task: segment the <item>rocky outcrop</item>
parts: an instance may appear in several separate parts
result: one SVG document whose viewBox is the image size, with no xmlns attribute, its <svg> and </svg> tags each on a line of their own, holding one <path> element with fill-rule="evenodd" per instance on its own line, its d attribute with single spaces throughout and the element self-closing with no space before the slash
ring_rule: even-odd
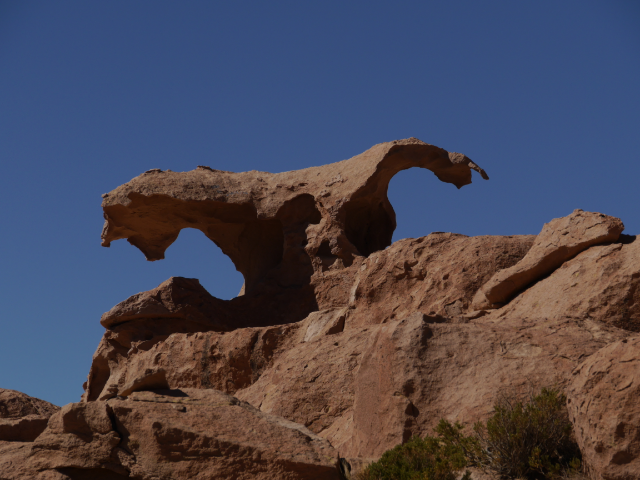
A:
<svg viewBox="0 0 640 480">
<path fill-rule="evenodd" d="M 47 424 L 49 417 L 59 410 L 59 407 L 45 401 L 35 398 L 14 390 L 0 389 L 0 441 L 17 442 L 30 442 L 36 439 L 45 428 Z"/>
<path fill-rule="evenodd" d="M 596 321 L 600 325 L 612 325 L 624 330 L 634 332 L 640 332 L 640 241 L 635 237 L 622 235 L 617 243 L 592 247 L 566 262 L 549 276 L 540 280 L 519 295 L 507 305 L 494 313 L 497 318 L 526 318 L 530 319 L 567 317 L 586 322 Z"/>
<path fill-rule="evenodd" d="M 386 194 L 389 181 L 399 171 L 413 167 L 428 168 L 441 180 L 461 187 L 471 182 L 471 170 L 476 170 L 486 179 L 486 173 L 466 156 L 449 152 L 415 139 L 378 144 L 357 157 L 328 165 L 277 174 L 255 171 L 240 173 L 226 172 L 204 167 L 188 172 L 178 173 L 169 171 L 151 170 L 104 196 L 103 208 L 106 221 L 102 235 L 104 247 L 115 240 L 125 238 L 143 252 L 149 260 L 162 259 L 166 248 L 174 242 L 183 228 L 198 228 L 228 255 L 245 278 L 244 294 L 272 293 L 274 286 L 304 290 L 313 272 L 351 265 L 356 257 L 369 255 L 390 245 L 395 225 L 395 214 Z M 299 320 L 316 308 L 311 307 Z"/>
<path fill-rule="evenodd" d="M 583 362 L 574 372 L 574 376 L 568 391 L 568 406 L 578 442 L 586 465 L 593 478 L 605 480 L 622 480 L 640 478 L 640 385 L 640 336 L 634 336 L 608 345 Z"/>
<path fill-rule="evenodd" d="M 581 210 L 575 210 L 570 216 L 554 220 L 546 225 L 536 239 L 531 249 L 523 259 L 514 266 L 500 271 L 493 276 L 490 281 L 483 285 L 476 295 L 473 302 L 476 309 L 496 308 L 506 303 L 518 292 L 535 281 L 551 273 L 565 262 L 591 246 L 617 241 L 625 227 L 619 219 L 596 213 L 585 212 Z"/>
<path fill-rule="evenodd" d="M 102 316 L 105 333 L 95 353 L 81 403 L 67 405 L 49 419 L 45 430 L 16 442 L 0 442 L 0 469 L 4 478 L 73 479 L 166 479 L 170 478 L 335 479 L 350 468 L 352 474 L 390 448 L 412 436 L 429 434 L 440 418 L 469 423 L 486 418 L 499 395 L 552 384 L 567 390 L 571 417 L 591 478 L 620 480 L 639 477 L 636 365 L 640 324 L 640 241 L 622 234 L 621 220 L 580 210 L 546 224 L 539 235 L 469 237 L 445 232 L 391 243 L 396 218 L 385 192 L 394 173 L 413 166 L 430 169 L 439 179 L 461 187 L 471 181 L 471 170 L 487 175 L 468 158 L 413 139 L 381 144 L 354 158 L 326 166 L 276 174 L 261 172 L 231 173 L 201 167 L 191 172 L 149 171 L 104 196 L 105 227 L 103 245 L 125 237 L 151 260 L 161 259 L 182 228 L 199 228 L 230 257 L 246 279 L 241 296 L 227 302 L 213 297 L 194 279 L 173 277 L 151 291 L 134 294 Z M 10 422 L 23 422 L 31 413 L 23 410 Z"/>
<path fill-rule="evenodd" d="M 32 443 L 46 428 L 49 418 L 61 409 L 46 401 L 32 397 L 18 391 L 6 389 L 0 389 L 0 480 L 19 480 L 37 477 L 39 473 L 28 464 L 27 458 L 30 453 Z M 43 480 L 56 479 L 47 474 L 39 478 Z"/>
<path fill-rule="evenodd" d="M 448 233 L 435 233 L 422 238 L 400 240 L 383 251 L 370 255 L 357 269 L 349 289 L 349 314 L 347 322 L 348 328 L 403 319 L 414 312 L 418 312 L 468 322 L 471 302 L 476 291 L 496 273 L 518 264 L 526 255 L 534 241 L 535 236 L 487 236 L 471 237 Z"/>
<path fill-rule="evenodd" d="M 18 391 L 0 388 L 0 419 L 18 419 L 32 415 L 49 417 L 60 409 L 59 407 L 43 400 L 32 397 Z"/>
<path fill-rule="evenodd" d="M 567 319 L 495 321 L 491 316 L 466 323 L 454 323 L 420 313 L 415 313 L 404 319 L 374 326 L 355 328 L 319 339 L 310 345 L 301 343 L 283 352 L 254 384 L 237 392 L 237 396 L 266 411 L 303 424 L 329 441 L 343 456 L 372 458 L 415 435 L 427 435 L 441 418 L 470 423 L 487 417 L 498 397 L 508 391 L 549 384 L 566 385 L 571 377 L 571 372 L 583 359 L 611 342 L 624 337 L 626 333 L 619 329 Z"/>
<path fill-rule="evenodd" d="M 52 418 L 48 428 L 34 444 L 26 462 L 36 471 L 54 470 L 70 478 L 137 478 L 143 480 L 161 478 L 188 478 L 192 479 L 233 478 L 339 480 L 335 464 L 337 456 L 327 441 L 315 435 L 301 425 L 261 412 L 248 404 L 216 390 L 204 389 L 183 389 L 134 392 L 126 399 L 113 399 L 106 402 L 92 402 L 67 405 Z"/>
</svg>

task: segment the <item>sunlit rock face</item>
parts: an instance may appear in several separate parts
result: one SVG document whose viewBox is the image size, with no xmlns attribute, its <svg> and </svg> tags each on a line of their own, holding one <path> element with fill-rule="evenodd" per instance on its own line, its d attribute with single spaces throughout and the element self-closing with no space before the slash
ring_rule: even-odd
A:
<svg viewBox="0 0 640 480">
<path fill-rule="evenodd" d="M 159 260 L 183 228 L 198 228 L 230 257 L 246 281 L 240 296 L 227 302 L 213 297 L 194 279 L 172 277 L 153 290 L 132 295 L 103 315 L 104 335 L 94 355 L 82 400 L 53 413 L 45 428 L 22 440 L 0 441 L 0 466 L 6 478 L 76 479 L 169 478 L 344 479 L 388 449 L 416 435 L 428 434 L 440 418 L 469 423 L 486 418 L 499 395 L 551 384 L 567 390 L 571 416 L 589 473 L 595 478 L 636 479 L 639 466 L 637 440 L 640 427 L 632 399 L 640 364 L 635 361 L 640 325 L 640 241 L 621 233 L 624 227 L 620 219 L 580 210 L 547 223 L 538 235 L 468 237 L 448 232 L 391 243 L 396 217 L 387 197 L 388 183 L 397 172 L 413 167 L 428 168 L 442 181 L 461 187 L 471 182 L 472 169 L 488 180 L 484 171 L 467 157 L 412 139 L 379 144 L 353 158 L 324 166 L 276 174 L 262 172 L 229 173 L 205 167 L 182 173 L 152 169 L 104 196 L 103 246 L 125 238 L 150 260 Z M 594 417 L 602 418 L 607 430 L 599 431 Z"/>
</svg>

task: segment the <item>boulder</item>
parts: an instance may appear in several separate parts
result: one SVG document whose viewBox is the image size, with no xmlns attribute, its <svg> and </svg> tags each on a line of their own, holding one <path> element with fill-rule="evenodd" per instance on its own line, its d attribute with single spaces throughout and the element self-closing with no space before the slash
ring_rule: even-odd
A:
<svg viewBox="0 0 640 480">
<path fill-rule="evenodd" d="M 591 478 L 601 480 L 623 480 L 640 478 L 640 384 L 640 336 L 634 336 L 607 345 L 580 364 L 573 373 L 573 378 L 568 389 L 568 408 L 583 459 Z"/>
</svg>

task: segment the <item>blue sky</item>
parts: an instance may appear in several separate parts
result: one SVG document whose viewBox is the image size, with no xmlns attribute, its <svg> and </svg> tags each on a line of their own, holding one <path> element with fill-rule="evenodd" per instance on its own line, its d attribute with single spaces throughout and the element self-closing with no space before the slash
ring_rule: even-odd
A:
<svg viewBox="0 0 640 480">
<path fill-rule="evenodd" d="M 489 172 L 490 182 L 474 176 L 474 183 L 460 190 L 441 183 L 429 172 L 415 169 L 400 173 L 390 184 L 389 197 L 397 212 L 398 226 L 394 239 L 423 236 L 433 231 L 451 231 L 471 235 L 537 234 L 544 223 L 580 208 L 621 217 L 629 234 L 640 233 L 638 206 L 640 111 L 640 3 L 633 0 L 538 2 L 488 1 L 217 2 L 209 1 L 0 1 L 0 269 L 0 387 L 20 390 L 60 405 L 79 400 L 94 351 L 103 333 L 99 315 L 130 295 L 153 288 L 171 276 L 195 277 L 218 298 L 235 297 L 243 282 L 231 263 L 200 231 L 184 230 L 163 261 L 151 263 L 125 241 L 114 242 L 110 249 L 100 247 L 101 195 L 152 167 L 186 172 L 201 164 L 232 171 L 259 170 L 278 172 L 335 162 L 360 153 L 376 143 L 413 136 L 446 149 L 465 153 Z"/>
</svg>

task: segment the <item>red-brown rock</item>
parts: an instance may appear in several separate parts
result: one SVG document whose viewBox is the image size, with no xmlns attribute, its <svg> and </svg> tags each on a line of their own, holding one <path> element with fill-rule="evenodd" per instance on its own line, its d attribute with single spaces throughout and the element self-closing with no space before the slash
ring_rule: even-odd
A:
<svg viewBox="0 0 640 480">
<path fill-rule="evenodd" d="M 565 263 L 550 275 L 531 286 L 503 308 L 494 313 L 500 318 L 518 317 L 527 319 L 564 317 L 613 325 L 624 330 L 640 332 L 640 241 L 635 237 L 622 235 L 619 242 L 608 245 L 593 246 Z"/>
<path fill-rule="evenodd" d="M 576 210 L 567 217 L 555 219 L 548 223 L 537 237 L 531 249 L 523 259 L 512 267 L 499 271 L 479 290 L 473 302 L 476 309 L 496 308 L 507 302 L 518 292 L 535 281 L 552 272 L 577 254 L 594 245 L 609 243 L 616 241 L 625 227 L 619 219 L 598 213 L 585 212 L 581 210 Z"/>
<path fill-rule="evenodd" d="M 125 237 L 151 260 L 161 259 L 182 228 L 199 228 L 229 256 L 246 279 L 241 296 L 227 302 L 213 297 L 196 280 L 174 277 L 152 290 L 132 296 L 103 315 L 104 336 L 94 356 L 82 403 L 68 405 L 51 417 L 44 432 L 30 433 L 28 422 L 37 413 L 13 403 L 0 423 L 0 470 L 5 478 L 37 478 L 41 480 L 207 478 L 308 479 L 338 478 L 337 454 L 343 467 L 351 462 L 353 473 L 390 448 L 412 436 L 429 434 L 440 418 L 470 423 L 487 418 L 500 394 L 549 384 L 569 389 L 570 412 L 592 478 L 625 480 L 638 477 L 639 433 L 636 384 L 639 343 L 629 332 L 640 332 L 640 241 L 621 234 L 621 220 L 580 210 L 545 225 L 539 236 L 471 237 L 442 232 L 390 244 L 396 217 L 386 195 L 389 181 L 397 171 L 416 166 L 430 169 L 442 180 L 460 187 L 471 181 L 471 170 L 487 175 L 464 155 L 451 153 L 414 139 L 380 144 L 351 159 L 325 166 L 278 174 L 222 172 L 205 167 L 186 173 L 152 170 L 105 195 L 103 245 Z"/>
<path fill-rule="evenodd" d="M 302 426 L 281 418 L 261 412 L 248 404 L 221 392 L 208 389 L 183 389 L 134 392 L 126 399 L 112 399 L 106 402 L 92 402 L 67 405 L 51 419 L 50 425 L 34 444 L 27 461 L 29 467 L 37 471 L 57 471 L 72 478 L 134 478 L 142 480 L 178 478 L 200 479 L 225 478 L 268 480 L 339 480 L 336 464 L 337 454 L 327 442 Z"/>
<path fill-rule="evenodd" d="M 568 405 L 571 418 L 584 461 L 592 478 L 599 480 L 624 480 L 640 478 L 640 336 L 634 336 L 608 345 L 584 361 L 574 372 L 574 377 L 568 389 Z"/>
<path fill-rule="evenodd" d="M 0 388 L 0 419 L 17 419 L 25 417 L 29 415 L 35 415 L 49 417 L 58 411 L 59 407 L 45 401 L 14 390 L 4 389 Z"/>
<path fill-rule="evenodd" d="M 0 389 L 0 441 L 23 442 L 30 442 L 36 439 L 40 433 L 44 430 L 47 424 L 49 417 L 59 410 L 59 407 L 45 401 L 35 398 L 14 390 Z"/>
<path fill-rule="evenodd" d="M 237 392 L 237 396 L 268 412 L 302 423 L 329 440 L 342 456 L 371 458 L 417 434 L 428 435 L 441 417 L 471 423 L 488 416 L 496 399 L 507 389 L 526 388 L 530 385 L 566 384 L 573 370 L 585 356 L 597 351 L 608 343 L 624 337 L 626 333 L 615 328 L 568 319 L 539 321 L 522 320 L 517 318 L 497 322 L 490 316 L 464 323 L 442 323 L 442 318 L 416 313 L 403 320 L 380 325 L 354 328 L 307 343 L 301 343 L 284 351 L 253 385 Z"/>
<path fill-rule="evenodd" d="M 104 247 L 118 239 L 126 238 L 151 260 L 163 259 L 165 249 L 174 242 L 182 228 L 199 228 L 228 255 L 245 278 L 244 294 L 260 292 L 259 284 L 270 283 L 289 288 L 303 288 L 313 271 L 325 270 L 336 264 L 351 265 L 356 256 L 367 256 L 390 245 L 395 223 L 395 214 L 386 194 L 389 181 L 399 171 L 413 167 L 428 168 L 441 180 L 461 187 L 471 182 L 471 170 L 477 170 L 486 180 L 487 174 L 463 154 L 449 152 L 416 139 L 406 139 L 377 145 L 356 157 L 329 165 L 275 174 L 254 171 L 241 173 L 225 172 L 204 167 L 184 173 L 156 170 L 147 172 L 104 196 L 103 207 L 106 220 L 102 236 Z"/>
<path fill-rule="evenodd" d="M 493 275 L 516 264 L 526 255 L 534 241 L 535 236 L 487 236 L 471 237 L 448 233 L 435 233 L 422 238 L 400 240 L 385 250 L 369 256 L 356 271 L 350 291 L 347 327 L 381 323 L 404 318 L 414 312 L 418 312 L 450 318 L 462 318 L 468 311 L 475 292 Z"/>
</svg>

